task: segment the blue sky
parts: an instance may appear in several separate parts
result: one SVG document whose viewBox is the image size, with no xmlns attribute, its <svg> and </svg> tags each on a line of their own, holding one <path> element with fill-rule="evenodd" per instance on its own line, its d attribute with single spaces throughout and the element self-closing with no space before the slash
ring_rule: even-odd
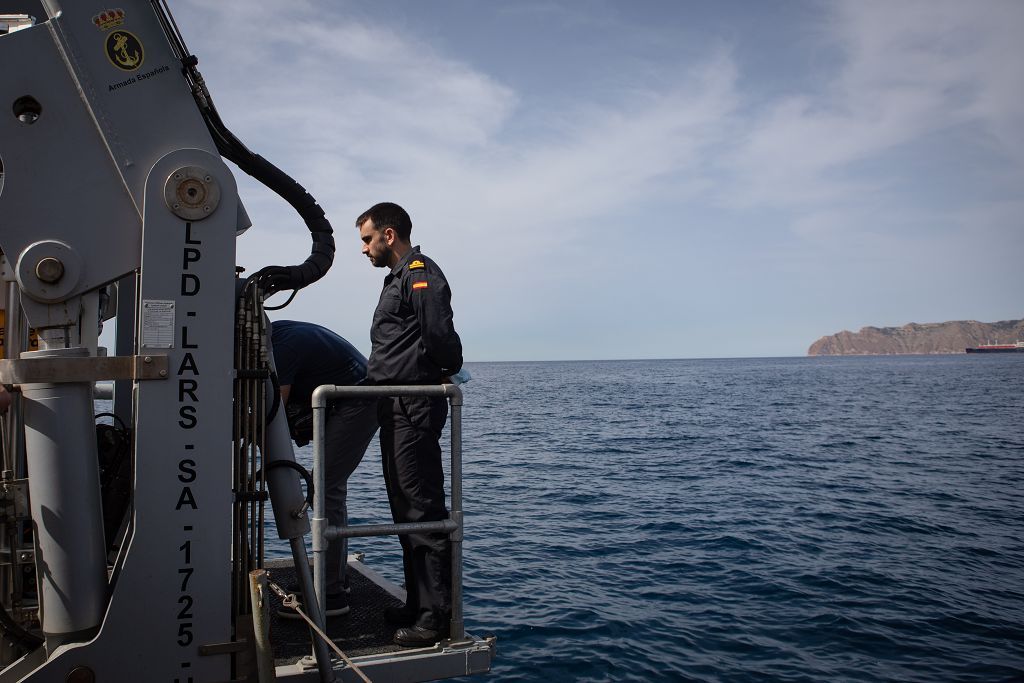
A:
<svg viewBox="0 0 1024 683">
<path fill-rule="evenodd" d="M 379 2 L 182 1 L 171 6 L 226 123 L 248 146 L 286 170 L 315 195 L 334 224 L 338 250 L 333 270 L 277 315 L 325 323 L 367 352 L 370 320 L 384 274 L 362 257 L 353 218 L 376 201 L 397 201 L 414 217 L 414 242 L 441 264 L 453 286 L 455 317 L 469 360 L 652 358 L 802 355 L 816 338 L 845 329 L 961 319 L 992 321 L 1023 317 L 1024 181 L 1024 2 L 737 2 L 489 2 L 462 0 Z M 306 230 L 283 202 L 239 174 L 242 196 L 255 225 L 239 241 L 239 262 L 251 271 L 265 265 L 299 263 L 309 251 Z"/>
</svg>

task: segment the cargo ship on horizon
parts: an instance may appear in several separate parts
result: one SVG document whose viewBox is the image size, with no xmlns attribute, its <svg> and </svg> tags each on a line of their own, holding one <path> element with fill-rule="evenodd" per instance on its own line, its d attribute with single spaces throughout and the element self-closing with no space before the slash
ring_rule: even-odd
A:
<svg viewBox="0 0 1024 683">
<path fill-rule="evenodd" d="M 997 353 L 1020 352 L 1024 352 L 1024 341 L 1018 341 L 1013 344 L 981 344 L 975 347 L 969 347 L 965 349 L 965 353 Z"/>
</svg>

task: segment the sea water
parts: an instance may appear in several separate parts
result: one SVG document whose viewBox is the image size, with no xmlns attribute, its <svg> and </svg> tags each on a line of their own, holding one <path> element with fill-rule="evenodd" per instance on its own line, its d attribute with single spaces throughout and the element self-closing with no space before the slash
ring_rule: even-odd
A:
<svg viewBox="0 0 1024 683">
<path fill-rule="evenodd" d="M 965 355 L 468 364 L 474 379 L 464 387 L 466 624 L 471 632 L 498 636 L 493 681 L 1024 681 L 1024 357 Z M 390 522 L 375 443 L 349 483 L 351 524 Z M 370 566 L 398 582 L 402 581 L 396 538 L 352 540 Z"/>
</svg>

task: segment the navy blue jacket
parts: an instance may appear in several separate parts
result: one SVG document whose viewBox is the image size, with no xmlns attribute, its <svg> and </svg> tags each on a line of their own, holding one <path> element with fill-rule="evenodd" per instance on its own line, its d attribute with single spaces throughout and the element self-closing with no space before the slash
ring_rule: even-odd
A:
<svg viewBox="0 0 1024 683">
<path fill-rule="evenodd" d="M 461 369 L 463 361 L 461 340 L 454 329 L 450 287 L 443 273 L 434 261 L 422 254 L 418 246 L 410 250 L 386 277 L 371 328 L 372 349 L 368 363 L 367 379 L 370 383 L 386 385 L 405 384 L 435 384 Z"/>
</svg>

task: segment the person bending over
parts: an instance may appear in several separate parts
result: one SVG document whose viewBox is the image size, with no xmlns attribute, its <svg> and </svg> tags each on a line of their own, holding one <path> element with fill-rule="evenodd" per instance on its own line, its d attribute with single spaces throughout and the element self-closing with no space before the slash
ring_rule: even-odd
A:
<svg viewBox="0 0 1024 683">
<path fill-rule="evenodd" d="M 320 385 L 352 386 L 363 382 L 366 375 L 367 362 L 364 356 L 347 341 L 327 328 L 308 322 L 282 320 L 271 323 L 271 342 L 280 388 L 282 404 L 287 412 L 293 438 L 300 447 L 312 440 L 312 393 Z M 373 400 L 337 399 L 331 402 L 325 413 L 325 489 L 326 517 L 330 526 L 340 526 L 347 523 L 347 481 L 358 465 L 377 428 L 376 405 Z M 329 617 L 345 614 L 350 610 L 347 595 L 347 539 L 334 539 L 328 543 L 326 563 L 326 599 L 325 612 Z"/>
</svg>

